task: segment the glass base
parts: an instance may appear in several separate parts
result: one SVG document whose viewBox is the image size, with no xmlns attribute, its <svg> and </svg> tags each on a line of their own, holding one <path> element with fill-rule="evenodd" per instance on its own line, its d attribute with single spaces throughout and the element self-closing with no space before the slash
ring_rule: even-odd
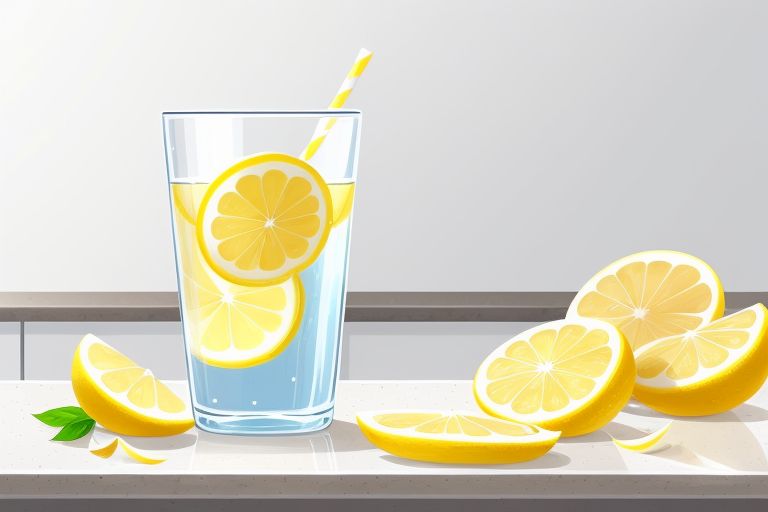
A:
<svg viewBox="0 0 768 512">
<path fill-rule="evenodd" d="M 326 428 L 331 424 L 333 417 L 333 408 L 322 412 L 306 415 L 275 414 L 249 415 L 218 415 L 196 409 L 194 413 L 196 426 L 205 431 L 218 434 L 241 435 L 272 435 L 305 433 L 317 431 Z"/>
</svg>

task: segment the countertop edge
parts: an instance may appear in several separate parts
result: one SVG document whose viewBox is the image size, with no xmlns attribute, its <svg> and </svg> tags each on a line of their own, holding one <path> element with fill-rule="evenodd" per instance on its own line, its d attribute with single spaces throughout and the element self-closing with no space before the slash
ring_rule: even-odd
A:
<svg viewBox="0 0 768 512">
<path fill-rule="evenodd" d="M 184 475 L 176 474 L 118 474 L 106 475 L 84 474 L 37 475 L 23 474 L 0 475 L 0 497 L 5 499 L 78 497 L 83 498 L 302 498 L 310 497 L 321 498 L 513 498 L 520 499 L 543 498 L 690 498 L 712 497 L 733 498 L 768 498 L 768 474 L 740 475 L 713 474 L 709 475 L 567 474 L 519 474 L 512 471 L 502 474 L 452 475 L 423 473 L 407 475 L 368 474 L 287 475 L 231 474 Z M 217 491 L 201 494 L 203 488 Z"/>
<path fill-rule="evenodd" d="M 548 321 L 564 317 L 575 292 L 348 292 L 344 320 L 351 322 L 523 322 Z M 131 322 L 180 321 L 178 297 L 177 292 L 1 292 L 0 297 L 0 322 L 27 322 L 118 321 Z M 768 303 L 768 292 L 732 292 L 725 295 L 729 311 L 740 309 L 758 302 Z"/>
</svg>

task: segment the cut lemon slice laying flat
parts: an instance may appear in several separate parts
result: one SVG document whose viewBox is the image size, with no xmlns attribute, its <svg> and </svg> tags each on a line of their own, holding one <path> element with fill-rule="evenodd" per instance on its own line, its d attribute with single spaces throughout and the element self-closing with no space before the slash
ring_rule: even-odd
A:
<svg viewBox="0 0 768 512">
<path fill-rule="evenodd" d="M 561 431 L 564 436 L 580 435 L 595 431 L 610 421 L 629 400 L 635 379 L 635 368 L 632 352 L 622 334 L 611 324 L 597 320 L 575 318 L 546 323 L 524 332 L 506 342 L 489 355 L 478 369 L 474 382 L 475 397 L 480 406 L 491 415 L 537 425 L 547 429 Z"/>
<path fill-rule="evenodd" d="M 286 154 L 271 153 L 248 157 L 225 171 L 212 182 L 202 199 L 197 220 L 197 240 L 203 255 L 212 269 L 228 281 L 247 286 L 273 284 L 281 281 L 311 265 L 323 249 L 332 223 L 332 201 L 328 187 L 317 171 L 304 161 Z"/>
<path fill-rule="evenodd" d="M 689 416 L 709 415 L 726 411 L 742 403 L 759 390 L 768 376 L 768 311 L 761 303 L 682 334 L 661 339 L 648 343 L 635 352 L 638 376 L 634 393 L 636 398 L 648 406 L 662 412 L 674 415 Z"/>
<path fill-rule="evenodd" d="M 724 308 L 724 293 L 719 279 L 712 269 L 700 259 L 684 253 L 660 250 L 636 253 L 614 262 L 591 278 L 575 297 L 568 311 L 568 317 L 577 316 L 602 319 L 616 325 L 623 333 L 634 350 L 657 338 L 683 333 L 699 327 L 722 315 Z"/>
<path fill-rule="evenodd" d="M 486 417 L 480 413 L 468 412 L 449 412 L 428 410 L 364 412 L 356 417 L 362 431 L 369 441 L 381 449 L 400 457 L 427 462 L 479 464 L 507 464 L 531 460 L 546 454 L 558 440 L 560 432 L 551 432 L 534 426 Z"/>
<path fill-rule="evenodd" d="M 152 372 L 140 366 L 95 336 L 90 334 L 85 336 L 76 349 L 72 364 L 72 386 L 78 401 L 85 412 L 99 424 L 115 433 L 132 436 L 162 436 L 182 433 L 194 425 L 189 406 L 165 385 L 154 377 Z"/>
</svg>

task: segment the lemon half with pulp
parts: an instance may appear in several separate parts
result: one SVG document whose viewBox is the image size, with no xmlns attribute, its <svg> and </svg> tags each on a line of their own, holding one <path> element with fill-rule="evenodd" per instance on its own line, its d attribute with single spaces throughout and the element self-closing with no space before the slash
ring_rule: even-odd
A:
<svg viewBox="0 0 768 512">
<path fill-rule="evenodd" d="M 635 365 L 631 350 L 623 335 L 611 324 L 597 320 L 575 318 L 546 323 L 519 334 L 492 352 L 479 367 L 474 382 L 474 391 L 477 402 L 486 412 L 494 416 L 536 425 L 551 430 L 561 431 L 564 436 L 587 434 L 598 429 L 613 419 L 630 398 L 635 379 Z"/>
<path fill-rule="evenodd" d="M 720 280 L 711 267 L 698 258 L 682 252 L 655 250 L 633 254 L 613 262 L 590 279 L 580 290 L 570 305 L 567 317 L 577 316 L 601 319 L 617 326 L 625 336 L 634 350 L 658 338 L 679 334 L 700 327 L 721 316 L 724 310 L 724 293 Z"/>
<path fill-rule="evenodd" d="M 656 340 L 646 344 L 635 352 L 638 376 L 634 392 L 636 398 L 650 407 L 668 414 L 686 416 L 710 415 L 726 411 L 744 402 L 760 389 L 768 376 L 768 311 L 761 303 L 737 312 L 685 333 Z"/>
</svg>

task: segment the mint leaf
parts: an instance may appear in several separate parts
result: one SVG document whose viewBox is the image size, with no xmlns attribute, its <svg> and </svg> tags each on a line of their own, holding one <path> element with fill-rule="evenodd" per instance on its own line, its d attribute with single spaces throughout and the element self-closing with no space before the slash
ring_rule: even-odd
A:
<svg viewBox="0 0 768 512">
<path fill-rule="evenodd" d="M 32 414 L 35 418 L 47 425 L 55 427 L 62 427 L 76 421 L 90 418 L 82 408 L 71 406 L 62 407 L 53 409 L 37 414 Z"/>
<path fill-rule="evenodd" d="M 51 439 L 53 441 L 72 441 L 83 437 L 89 433 L 95 426 L 95 422 L 92 418 L 87 418 L 74 421 L 64 426 L 56 436 Z"/>
</svg>

